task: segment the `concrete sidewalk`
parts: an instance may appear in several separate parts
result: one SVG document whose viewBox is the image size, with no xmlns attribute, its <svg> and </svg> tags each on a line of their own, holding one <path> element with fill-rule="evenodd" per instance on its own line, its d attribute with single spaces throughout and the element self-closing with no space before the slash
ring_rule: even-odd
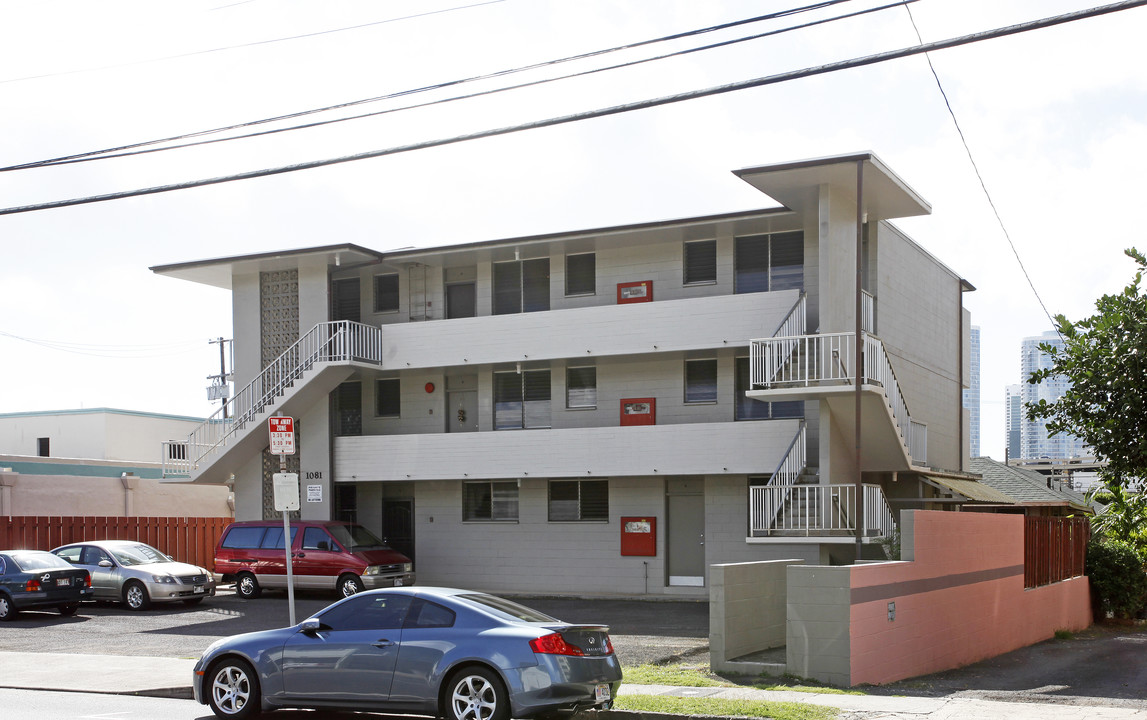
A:
<svg viewBox="0 0 1147 720">
<path fill-rule="evenodd" d="M 834 707 L 842 710 L 841 720 L 893 720 L 902 718 L 941 720 L 1147 720 L 1147 710 L 1127 707 L 1109 707 L 1095 704 L 1039 703 L 1004 702 L 951 696 L 938 698 L 868 695 L 825 694 L 718 687 L 694 688 L 657 685 L 623 685 L 618 695 L 649 695 L 794 702 Z M 42 690 L 191 698 L 191 683 L 195 659 L 134 656 L 49 653 L 0 652 L 0 687 Z M 644 719 L 646 714 L 620 710 L 599 713 L 598 718 L 614 720 Z M 657 714 L 658 720 L 672 720 L 674 716 Z"/>
</svg>

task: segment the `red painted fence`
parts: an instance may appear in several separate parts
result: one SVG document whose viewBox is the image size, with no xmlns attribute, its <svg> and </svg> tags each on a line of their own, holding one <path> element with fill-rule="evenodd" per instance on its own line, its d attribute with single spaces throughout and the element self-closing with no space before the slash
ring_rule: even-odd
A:
<svg viewBox="0 0 1147 720">
<path fill-rule="evenodd" d="M 0 549 L 21 549 L 50 550 L 61 545 L 82 541 L 115 539 L 136 540 L 153 546 L 178 560 L 212 569 L 214 565 L 214 550 L 217 540 L 230 522 L 229 518 L 126 517 L 59 516 L 14 516 L 0 519 Z"/>
<path fill-rule="evenodd" d="M 1090 521 L 1085 517 L 1025 517 L 1025 588 L 1033 588 L 1084 575 L 1087 543 L 1090 537 Z"/>
</svg>

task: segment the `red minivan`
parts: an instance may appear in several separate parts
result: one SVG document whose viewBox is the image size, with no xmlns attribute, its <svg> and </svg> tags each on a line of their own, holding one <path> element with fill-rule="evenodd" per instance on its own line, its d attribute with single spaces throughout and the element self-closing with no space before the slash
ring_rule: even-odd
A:
<svg viewBox="0 0 1147 720">
<path fill-rule="evenodd" d="M 366 589 L 412 585 L 415 581 L 411 560 L 391 548 L 360 524 L 335 521 L 295 521 L 290 523 L 292 571 L 295 588 L 334 589 L 344 598 Z M 257 598 L 263 588 L 286 588 L 286 553 L 283 540 L 283 525 L 281 521 L 242 521 L 229 524 L 218 541 L 215 552 L 215 572 L 223 577 L 223 582 L 235 582 L 237 595 L 244 598 Z"/>
</svg>

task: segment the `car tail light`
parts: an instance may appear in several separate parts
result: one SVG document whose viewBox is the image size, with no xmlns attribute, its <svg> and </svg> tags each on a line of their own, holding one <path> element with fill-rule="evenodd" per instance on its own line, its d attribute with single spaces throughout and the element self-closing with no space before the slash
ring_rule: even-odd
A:
<svg viewBox="0 0 1147 720">
<path fill-rule="evenodd" d="M 584 654 L 581 649 L 567 643 L 560 633 L 553 633 L 531 640 L 530 645 L 535 653 L 574 656 L 583 656 Z"/>
<path fill-rule="evenodd" d="M 84 575 L 85 585 L 87 588 L 91 588 L 91 578 L 90 574 L 86 570 L 85 573 L 85 577 Z"/>
<path fill-rule="evenodd" d="M 41 588 L 39 581 L 35 579 L 31 579 L 26 582 L 25 590 L 28 592 L 38 592 Z"/>
</svg>

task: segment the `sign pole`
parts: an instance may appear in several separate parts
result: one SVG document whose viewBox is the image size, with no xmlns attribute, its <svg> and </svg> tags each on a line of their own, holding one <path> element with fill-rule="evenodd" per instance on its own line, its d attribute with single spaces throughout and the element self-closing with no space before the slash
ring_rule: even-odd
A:
<svg viewBox="0 0 1147 720">
<path fill-rule="evenodd" d="M 282 512 L 284 532 L 284 541 L 289 613 L 289 623 L 292 627 L 296 624 L 295 605 L 291 546 L 292 542 L 289 525 L 289 511 L 285 509 Z M 285 474 L 287 469 L 286 455 L 280 455 L 280 473 Z"/>
<path fill-rule="evenodd" d="M 282 512 L 283 524 L 283 533 L 290 625 L 294 626 L 296 622 L 295 609 L 292 554 L 291 550 L 292 540 L 290 533 L 289 512 L 300 508 L 299 478 L 297 473 L 287 473 L 287 461 L 286 456 L 295 453 L 294 418 L 275 415 L 269 419 L 270 452 L 279 456 L 279 473 L 273 475 L 274 509 Z"/>
</svg>

